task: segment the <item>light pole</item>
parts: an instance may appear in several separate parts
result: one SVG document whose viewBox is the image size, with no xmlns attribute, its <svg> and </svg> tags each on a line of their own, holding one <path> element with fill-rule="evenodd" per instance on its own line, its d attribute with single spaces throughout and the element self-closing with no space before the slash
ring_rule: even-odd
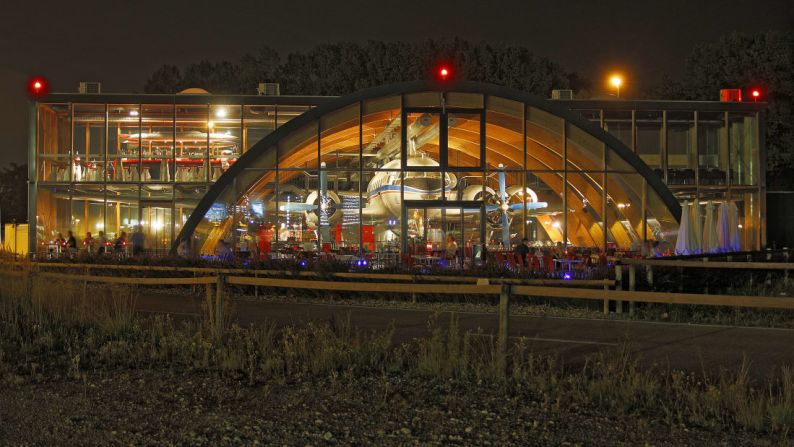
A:
<svg viewBox="0 0 794 447">
<path fill-rule="evenodd" d="M 620 88 L 623 82 L 623 78 L 619 75 L 614 75 L 610 78 L 610 82 L 616 89 L 616 93 L 617 99 L 620 99 Z"/>
</svg>

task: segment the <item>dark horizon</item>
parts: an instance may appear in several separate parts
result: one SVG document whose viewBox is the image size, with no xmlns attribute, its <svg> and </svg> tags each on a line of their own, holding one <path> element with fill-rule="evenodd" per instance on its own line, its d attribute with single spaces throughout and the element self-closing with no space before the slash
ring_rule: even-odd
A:
<svg viewBox="0 0 794 447">
<path fill-rule="evenodd" d="M 593 94 L 606 87 L 603 80 L 610 71 L 619 70 L 627 74 L 622 93 L 629 98 L 666 75 L 681 76 L 685 58 L 694 46 L 733 32 L 753 33 L 792 26 L 792 5 L 780 0 L 763 2 L 737 1 L 728 6 L 719 1 L 690 2 L 679 0 L 640 6 L 617 0 L 602 2 L 514 2 L 497 8 L 476 2 L 435 3 L 401 2 L 397 4 L 352 3 L 314 9 L 310 2 L 280 5 L 278 9 L 261 5 L 250 6 L 240 2 L 226 2 L 221 9 L 206 1 L 168 4 L 145 1 L 135 5 L 135 9 L 96 1 L 81 2 L 81 6 L 49 1 L 7 6 L 0 14 L 0 49 L 7 56 L 0 65 L 0 93 L 6 100 L 0 114 L 1 165 L 26 162 L 27 118 L 25 82 L 34 74 L 47 77 L 52 92 L 76 92 L 78 81 L 100 81 L 104 92 L 142 92 L 147 77 L 162 64 L 184 65 L 203 60 L 234 60 L 263 46 L 271 46 L 284 57 L 290 52 L 304 51 L 322 42 L 382 40 L 388 41 L 462 38 L 470 41 L 524 46 L 593 82 Z"/>
</svg>

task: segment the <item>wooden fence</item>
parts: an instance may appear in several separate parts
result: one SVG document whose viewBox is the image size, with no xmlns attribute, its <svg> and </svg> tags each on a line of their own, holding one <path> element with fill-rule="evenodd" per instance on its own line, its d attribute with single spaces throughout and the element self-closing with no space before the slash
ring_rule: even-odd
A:
<svg viewBox="0 0 794 447">
<path fill-rule="evenodd" d="M 637 266 L 662 267 L 736 269 L 741 267 L 752 270 L 794 270 L 794 263 L 749 263 L 647 260 L 626 260 L 615 266 L 616 280 L 540 280 L 509 278 L 491 278 L 343 272 L 322 274 L 308 271 L 292 272 L 265 270 L 225 269 L 173 267 L 40 263 L 2 263 L 2 275 L 27 280 L 31 291 L 33 277 L 82 282 L 85 296 L 88 283 L 129 285 L 133 287 L 150 286 L 204 285 L 211 327 L 220 331 L 228 285 L 272 288 L 365 293 L 391 293 L 412 294 L 479 295 L 499 296 L 498 315 L 498 346 L 500 358 L 506 353 L 510 298 L 514 296 L 596 300 L 602 301 L 606 313 L 612 300 L 616 303 L 616 311 L 621 312 L 623 302 L 629 302 L 631 313 L 636 302 L 693 305 L 724 306 L 752 308 L 794 309 L 794 297 L 747 296 L 635 291 Z M 91 275 L 91 270 L 97 269 L 142 272 L 193 272 L 193 277 L 144 277 Z M 623 266 L 628 266 L 629 290 L 622 290 Z M 80 273 L 41 271 L 49 269 L 63 270 L 72 269 Z M 323 276 L 330 279 L 315 279 Z"/>
</svg>

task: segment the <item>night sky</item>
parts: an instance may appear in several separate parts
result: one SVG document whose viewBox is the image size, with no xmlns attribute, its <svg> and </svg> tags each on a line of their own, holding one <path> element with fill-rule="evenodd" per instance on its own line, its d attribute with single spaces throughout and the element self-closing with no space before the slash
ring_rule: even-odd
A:
<svg viewBox="0 0 794 447">
<path fill-rule="evenodd" d="M 628 97 L 642 85 L 657 81 L 665 72 L 675 76 L 683 71 L 683 61 L 695 43 L 713 40 L 732 31 L 751 32 L 792 27 L 792 0 L 748 0 L 589 1 L 495 1 L 325 1 L 257 2 L 192 0 L 188 1 L 78 1 L 6 0 L 0 9 L 0 165 L 25 162 L 27 134 L 26 81 L 32 74 L 45 75 L 53 92 L 75 92 L 79 80 L 101 81 L 103 92 L 140 92 L 149 74 L 163 63 L 180 65 L 201 60 L 233 60 L 266 44 L 285 54 L 290 51 L 305 50 L 322 42 L 380 40 L 414 40 L 458 37 L 491 43 L 523 45 L 588 78 L 598 87 L 606 73 L 618 68 L 629 76 L 622 93 Z"/>
</svg>

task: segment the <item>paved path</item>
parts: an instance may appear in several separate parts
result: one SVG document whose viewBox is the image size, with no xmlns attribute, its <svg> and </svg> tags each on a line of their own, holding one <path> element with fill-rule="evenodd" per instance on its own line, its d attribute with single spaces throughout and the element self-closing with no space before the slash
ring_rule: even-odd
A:
<svg viewBox="0 0 794 447">
<path fill-rule="evenodd" d="M 697 325 L 632 321 L 530 316 L 510 316 L 509 335 L 530 338 L 533 352 L 559 355 L 567 365 L 580 365 L 586 356 L 604 349 L 614 348 L 626 342 L 644 365 L 700 372 L 704 370 L 714 372 L 722 368 L 736 370 L 746 356 L 751 363 L 751 371 L 754 376 L 761 377 L 779 373 L 782 365 L 794 365 L 794 330 L 710 325 Z M 349 318 L 353 326 L 364 329 L 381 330 L 395 323 L 395 341 L 399 342 L 429 335 L 428 322 L 435 312 L 428 310 L 421 310 L 329 304 L 282 303 L 238 299 L 233 301 L 233 320 L 243 326 L 264 321 L 286 324 Z M 199 315 L 200 298 L 152 294 L 139 297 L 136 308 L 143 312 L 171 313 L 176 316 L 191 317 Z M 466 312 L 456 312 L 461 331 L 483 329 L 485 333 L 497 333 L 497 318 L 495 314 Z M 439 325 L 446 326 L 452 313 L 445 312 L 438 317 Z"/>
</svg>

